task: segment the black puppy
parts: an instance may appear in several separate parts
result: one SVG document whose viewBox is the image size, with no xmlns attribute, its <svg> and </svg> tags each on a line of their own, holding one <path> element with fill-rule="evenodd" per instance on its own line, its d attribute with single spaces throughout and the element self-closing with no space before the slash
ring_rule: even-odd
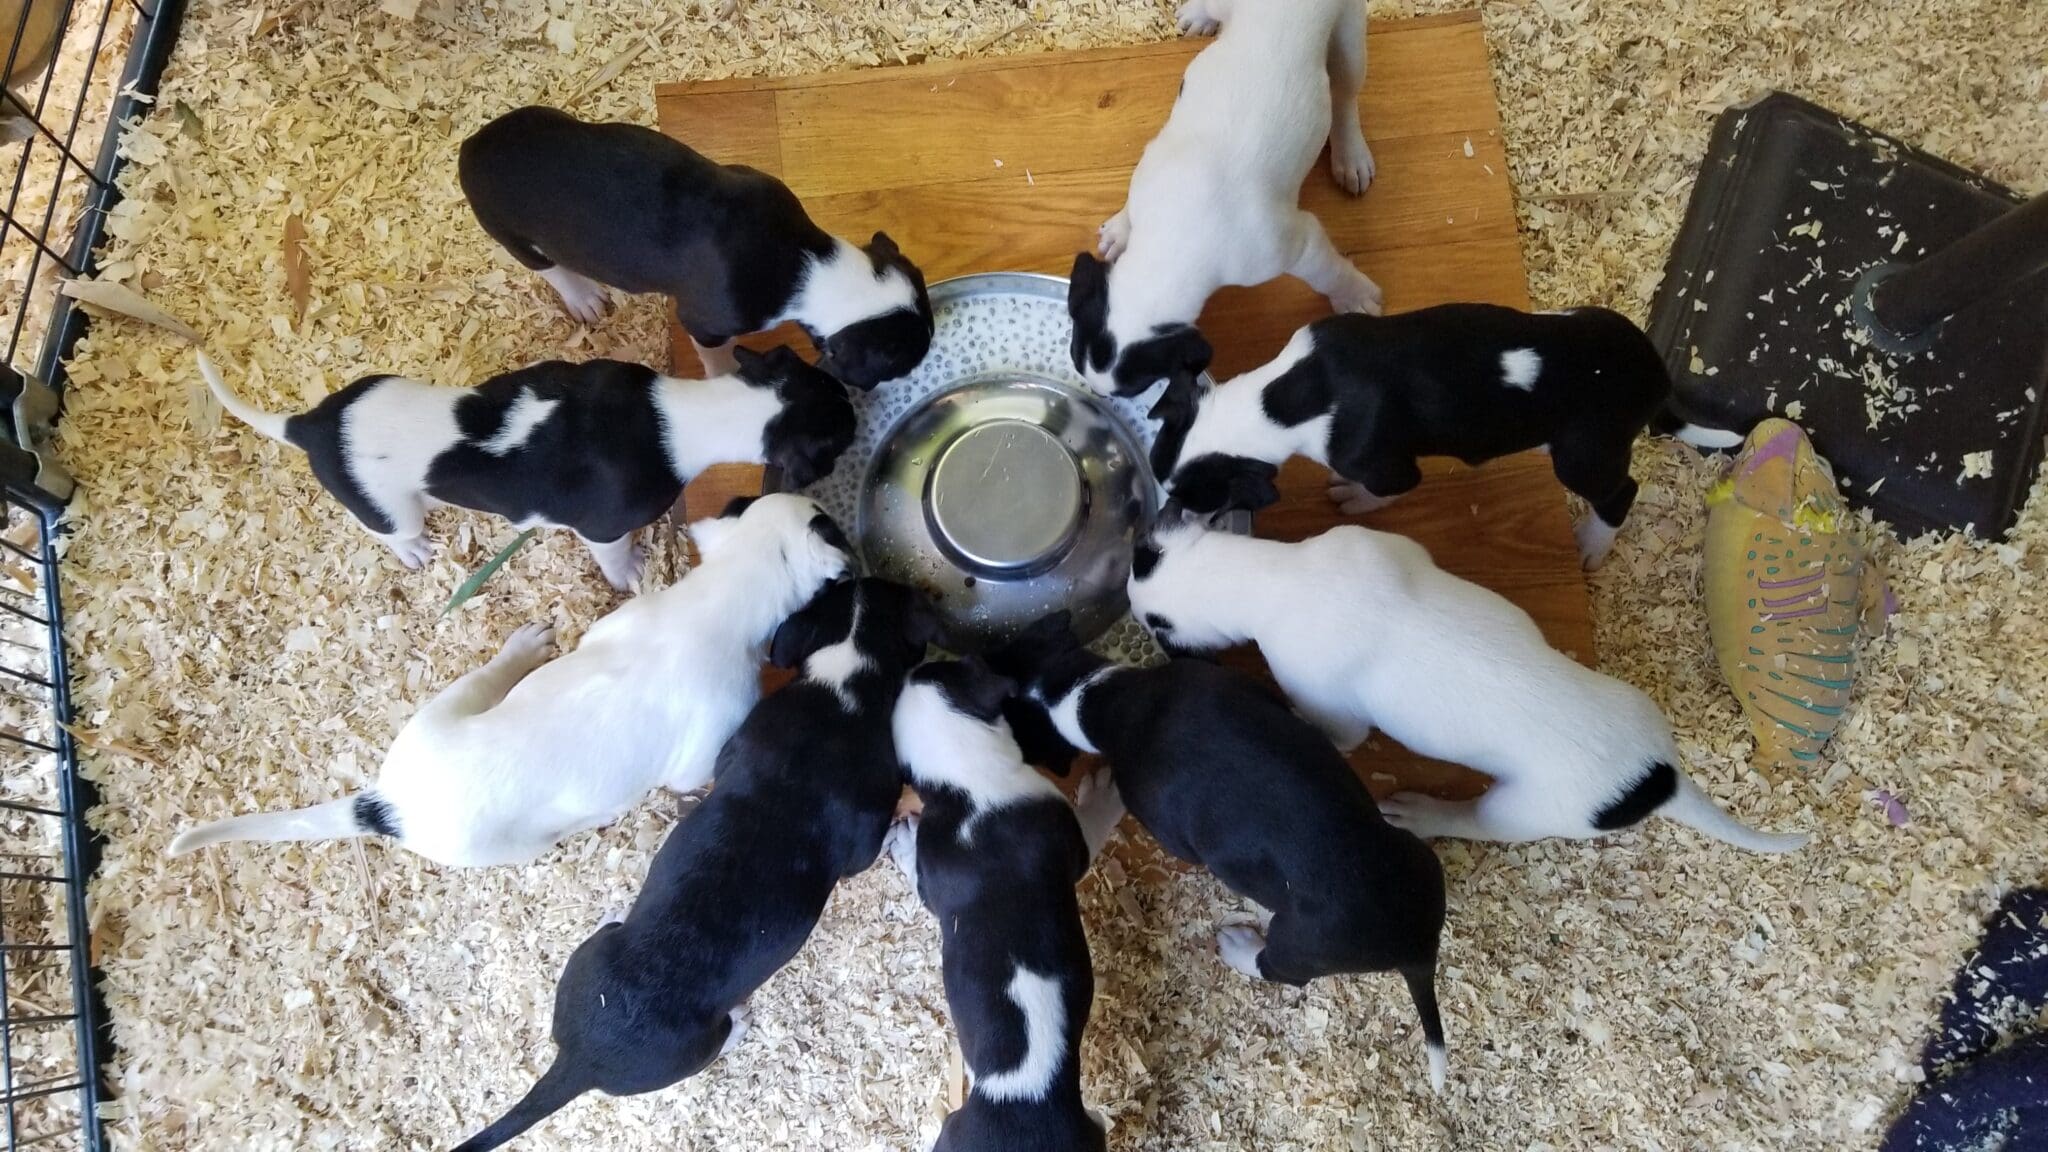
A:
<svg viewBox="0 0 2048 1152">
<path fill-rule="evenodd" d="M 782 625 L 771 644 L 771 658 L 781 667 L 802 666 L 802 676 L 760 702 L 719 754 L 711 793 L 671 833 L 651 865 L 647 881 L 624 921 L 603 925 L 571 954 L 558 985 L 552 1029 L 559 1056 L 533 1089 L 503 1117 L 456 1150 L 482 1152 L 511 1140 L 589 1089 L 620 1096 L 660 1090 L 694 1074 L 737 1043 L 746 1024 L 742 1004 L 802 948 L 837 882 L 867 868 L 878 856 L 901 794 L 902 778 L 891 735 L 894 705 L 906 673 L 940 635 L 940 619 L 921 593 L 871 577 L 832 586 Z"/>
<path fill-rule="evenodd" d="M 1580 551 L 1587 568 L 1604 559 L 1637 494 L 1630 467 L 1633 442 L 1649 423 L 1663 416 L 1671 380 L 1653 343 L 1625 316 L 1600 308 L 1533 314 L 1491 305 L 1456 304 L 1385 316 L 1337 314 L 1299 329 L 1277 358 L 1199 397 L 1192 379 L 1174 378 L 1151 412 L 1163 424 L 1152 451 L 1153 470 L 1187 509 L 1204 515 L 1231 508 L 1256 509 L 1279 499 L 1274 477 L 1289 456 L 1307 456 L 1335 472 L 1330 494 L 1348 514 L 1370 512 L 1421 482 L 1418 457 L 1449 456 L 1474 464 L 1526 449 L 1547 448 L 1560 483 L 1589 502 L 1594 513 L 1577 526 Z M 1722 443 L 1729 434 L 1686 426 L 1677 435 L 1703 445 Z"/>
<path fill-rule="evenodd" d="M 730 340 L 792 320 L 804 328 L 818 348 L 821 364 L 850 385 L 864 390 L 912 371 L 928 351 L 935 323 L 921 272 L 879 231 L 864 250 L 819 229 L 784 183 L 750 167 L 717 164 L 658 131 L 627 123 L 586 123 L 551 107 L 524 107 L 491 121 L 462 144 L 459 161 L 460 184 L 483 229 L 516 259 L 548 280 L 577 318 L 592 323 L 601 317 L 604 284 L 635 293 L 669 294 L 710 376 L 730 371 Z"/>
<path fill-rule="evenodd" d="M 913 671 L 895 709 L 895 747 L 925 807 L 891 832 L 888 848 L 942 928 L 945 993 L 973 1084 L 963 1106 L 947 1118 L 932 1152 L 1082 1152 L 1105 1149 L 1105 1123 L 1082 1101 L 1079 1048 L 1093 997 L 1092 966 L 1075 889 L 1122 810 L 1100 802 L 1079 816 L 1057 787 L 1026 764 L 1001 714 L 1016 685 L 975 661 L 926 663 Z"/>
<path fill-rule="evenodd" d="M 1026 697 L 1046 710 L 1059 743 L 1030 750 L 1059 768 L 1079 750 L 1103 755 L 1122 801 L 1167 852 L 1208 869 L 1230 889 L 1273 912 L 1266 934 L 1248 926 L 1225 927 L 1217 940 L 1223 961 L 1246 975 L 1296 985 L 1327 975 L 1394 970 L 1404 978 L 1422 1019 L 1432 1086 L 1440 1091 L 1447 1062 L 1434 982 L 1438 944 L 1446 909 L 1443 870 L 1426 842 L 1384 821 L 1370 793 L 1325 736 L 1299 717 L 1270 689 L 1240 672 L 1203 660 L 1177 659 L 1145 669 L 1116 665 L 1080 646 L 1065 611 L 1040 620 L 990 659 L 998 670 L 1019 680 Z"/>
<path fill-rule="evenodd" d="M 856 415 L 842 385 L 784 346 L 763 354 L 740 348 L 735 374 L 696 381 L 663 376 L 643 366 L 611 360 L 549 361 L 499 375 L 472 388 L 445 388 L 398 376 L 365 376 L 297 416 L 261 411 L 238 397 L 203 351 L 197 359 L 203 375 L 222 406 L 262 434 L 302 449 L 318 480 L 409 567 L 419 567 L 431 553 L 422 535 L 427 509 L 440 502 L 501 515 L 523 526 L 551 524 L 576 530 L 613 586 L 623 589 L 638 575 L 642 560 L 631 534 L 671 509 L 693 475 L 716 463 L 770 463 L 782 468 L 796 488 L 829 474 L 855 435 Z"/>
</svg>

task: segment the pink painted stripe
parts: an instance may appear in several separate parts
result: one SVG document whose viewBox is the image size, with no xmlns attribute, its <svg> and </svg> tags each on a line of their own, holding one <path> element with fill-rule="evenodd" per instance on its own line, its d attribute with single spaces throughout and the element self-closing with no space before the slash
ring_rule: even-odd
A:
<svg viewBox="0 0 2048 1152">
<path fill-rule="evenodd" d="M 1758 588 L 1765 590 L 1774 590 L 1798 586 L 1811 583 L 1822 579 L 1825 575 L 1825 571 L 1816 571 L 1808 575 L 1787 580 L 1775 581 L 1758 581 Z"/>
</svg>

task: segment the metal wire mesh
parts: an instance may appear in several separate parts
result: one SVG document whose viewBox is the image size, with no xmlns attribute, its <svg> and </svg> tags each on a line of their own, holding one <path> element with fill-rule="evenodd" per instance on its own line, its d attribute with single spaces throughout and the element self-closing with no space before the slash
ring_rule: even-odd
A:
<svg viewBox="0 0 2048 1152">
<path fill-rule="evenodd" d="M 60 500 L 49 495 L 60 469 L 25 455 L 55 412 L 64 359 L 83 332 L 87 316 L 59 291 L 62 279 L 91 278 L 106 212 L 115 201 L 120 127 L 147 109 L 182 14 L 184 0 L 0 0 L 0 273 L 0 511 L 0 818 L 0 1129 L 8 1152 L 20 1148 L 100 1152 L 99 1061 L 108 1039 L 91 963 L 85 891 L 98 851 L 83 821 L 94 793 L 77 774 L 57 585 Z"/>
</svg>

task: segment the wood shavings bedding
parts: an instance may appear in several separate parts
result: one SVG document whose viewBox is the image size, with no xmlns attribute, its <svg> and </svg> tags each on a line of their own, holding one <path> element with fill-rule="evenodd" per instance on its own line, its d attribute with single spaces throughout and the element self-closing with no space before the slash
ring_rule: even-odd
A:
<svg viewBox="0 0 2048 1152">
<path fill-rule="evenodd" d="M 1906 1089 L 1938 995 L 2000 892 L 2041 878 L 2047 854 L 2048 508 L 2041 489 L 2007 545 L 1931 539 L 1881 549 L 1903 605 L 1825 762 L 1807 775 L 1760 778 L 1708 652 L 1697 570 L 1710 463 L 1662 442 L 1639 449 L 1639 513 L 1594 587 L 1603 662 L 1672 712 L 1694 776 L 1758 824 L 1816 829 L 1816 844 L 1789 861 L 1738 854 L 1661 823 L 1601 845 L 1444 846 L 1453 899 L 1442 985 L 1453 1069 L 1448 1096 L 1429 1098 L 1404 997 L 1391 977 L 1337 980 L 1303 991 L 1248 984 L 1210 954 L 1215 926 L 1244 910 L 1211 880 L 1144 863 L 1102 869 L 1084 885 L 1100 980 L 1084 1075 L 1122 1150 L 1869 1148 Z M 407 574 L 311 481 L 299 457 L 231 423 L 215 432 L 187 349 L 164 333 L 118 319 L 100 324 L 76 355 L 62 448 L 81 485 L 66 582 L 81 725 L 153 759 L 89 750 L 110 845 L 91 897 L 116 1033 L 114 1146 L 123 1150 L 443 1148 L 498 1114 L 546 1063 L 553 979 L 574 944 L 633 893 L 678 804 L 659 795 L 615 828 L 574 838 L 532 867 L 448 872 L 372 843 L 232 848 L 167 862 L 163 846 L 186 821 L 329 798 L 369 778 L 398 724 L 523 620 L 547 616 L 570 642 L 614 599 L 567 533 L 545 532 L 463 609 L 435 618 L 458 583 L 515 534 L 503 523 L 446 511 L 431 519 L 434 563 Z M 372 369 L 456 384 L 544 356 L 662 358 L 661 304 L 637 298 L 587 332 L 476 229 L 454 184 L 454 141 L 508 106 L 583 93 L 582 115 L 650 121 L 655 81 L 1124 43 L 1171 34 L 1168 5 L 1111 0 L 755 0 L 715 27 L 707 7 L 643 0 L 426 0 L 409 23 L 367 1 L 194 6 L 163 90 L 194 115 L 153 117 L 134 130 L 108 273 L 194 326 L 259 404 L 304 404 Z M 1644 315 L 1716 110 L 1777 82 L 2025 189 L 2048 183 L 2043 74 L 2027 46 L 2048 42 L 2048 8 L 2021 0 L 1754 5 L 1742 0 L 1529 0 L 1485 5 L 1535 295 L 1542 306 L 1595 302 Z M 584 1100 L 521 1141 L 528 1149 L 921 1149 L 945 1100 L 950 1047 L 934 926 L 885 867 L 841 888 L 808 949 L 754 1000 L 756 1032 L 712 1072 L 651 1098 Z M 294 217 L 304 226 L 306 314 L 297 327 L 283 236 Z M 1897 829 L 1863 797 L 1883 788 L 1913 815 Z M 651 578 L 674 579 L 682 556 L 664 541 Z M 1452 3 L 1375 4 L 1382 19 Z"/>
</svg>

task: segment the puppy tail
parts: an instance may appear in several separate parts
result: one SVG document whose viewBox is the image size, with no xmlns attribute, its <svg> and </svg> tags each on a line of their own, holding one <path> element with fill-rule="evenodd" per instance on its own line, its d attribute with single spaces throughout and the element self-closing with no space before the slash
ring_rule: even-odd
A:
<svg viewBox="0 0 2048 1152">
<path fill-rule="evenodd" d="M 174 857 L 223 841 L 308 841 L 355 837 L 372 833 L 395 836 L 399 833 L 392 807 L 371 790 L 313 806 L 284 812 L 258 813 L 216 821 L 181 833 L 171 843 L 168 854 Z"/>
<path fill-rule="evenodd" d="M 1422 1021 L 1431 1086 L 1434 1093 L 1441 1095 L 1445 1087 L 1447 1076 L 1447 1052 L 1435 986 L 1435 967 L 1433 963 L 1427 966 L 1413 966 L 1401 970 Z"/>
<path fill-rule="evenodd" d="M 1804 847 L 1810 840 L 1809 834 L 1776 834 L 1763 832 L 1742 824 L 1724 810 L 1682 772 L 1674 772 L 1676 789 L 1670 800 L 1657 809 L 1658 813 L 1715 839 L 1747 850 L 1768 853 L 1788 853 Z"/>
<path fill-rule="evenodd" d="M 198 367 L 210 390 L 222 407 L 265 436 L 281 442 L 290 443 L 286 433 L 287 415 L 262 411 L 244 400 L 228 385 L 217 366 L 204 351 L 197 354 Z"/>
<path fill-rule="evenodd" d="M 1649 421 L 1649 430 L 1652 434 L 1672 437 L 1699 448 L 1709 450 L 1733 448 L 1743 443 L 1745 436 L 1740 432 L 1714 428 L 1692 422 L 1668 401 Z"/>
<path fill-rule="evenodd" d="M 585 1078 L 569 1070 L 558 1059 L 517 1104 L 491 1125 L 455 1148 L 452 1152 L 484 1152 L 497 1148 L 520 1135 L 593 1087 Z"/>
</svg>

